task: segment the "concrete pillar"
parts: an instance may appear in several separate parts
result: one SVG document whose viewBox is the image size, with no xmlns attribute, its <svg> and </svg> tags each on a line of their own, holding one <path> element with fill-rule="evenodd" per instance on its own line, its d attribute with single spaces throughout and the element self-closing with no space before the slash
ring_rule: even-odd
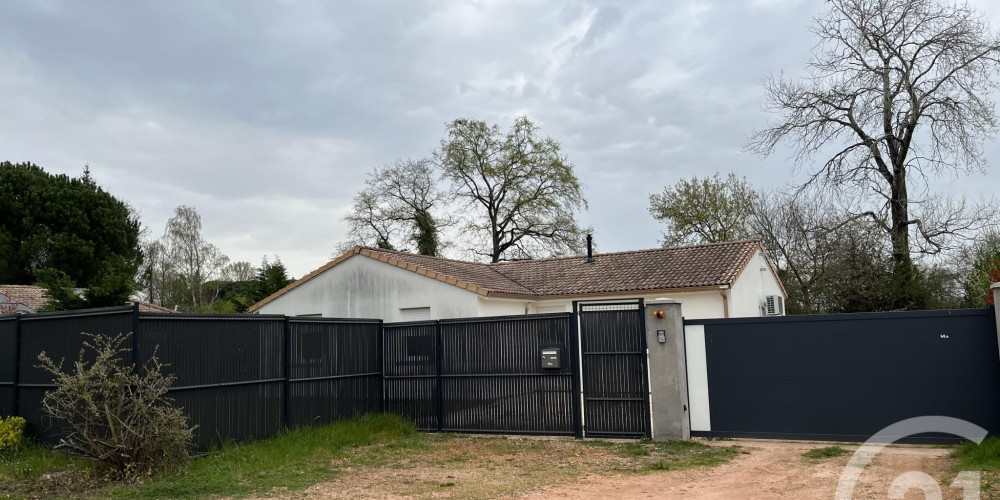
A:
<svg viewBox="0 0 1000 500">
<path fill-rule="evenodd" d="M 680 302 L 673 300 L 657 300 L 646 303 L 645 317 L 648 357 L 652 428 L 652 438 L 657 441 L 678 440 L 686 440 L 690 438 L 683 322 Z"/>
</svg>

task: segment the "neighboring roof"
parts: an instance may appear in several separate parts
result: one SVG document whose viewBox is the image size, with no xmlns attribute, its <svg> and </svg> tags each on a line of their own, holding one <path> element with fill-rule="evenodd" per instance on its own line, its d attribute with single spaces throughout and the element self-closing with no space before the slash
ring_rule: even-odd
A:
<svg viewBox="0 0 1000 500">
<path fill-rule="evenodd" d="M 29 285 L 0 285 L 0 294 L 4 295 L 12 302 L 19 303 L 33 310 L 38 310 L 49 302 L 45 289 L 41 287 Z"/>
<path fill-rule="evenodd" d="M 741 240 L 731 242 L 598 254 L 593 263 L 587 263 L 585 256 L 514 261 L 495 263 L 476 263 L 363 247 L 357 247 L 252 306 L 249 311 L 254 311 L 353 256 L 359 255 L 374 259 L 469 290 L 484 296 L 538 298 L 723 286 L 731 286 L 761 246 L 759 240 Z"/>
<path fill-rule="evenodd" d="M 0 294 L 4 295 L 12 302 L 19 303 L 35 311 L 39 310 L 47 304 L 49 300 L 45 288 L 39 286 L 29 285 L 0 285 Z M 175 312 L 174 310 L 143 301 L 135 300 L 130 300 L 128 304 L 138 303 L 140 312 Z"/>
<path fill-rule="evenodd" d="M 138 303 L 140 312 L 178 312 L 172 309 L 154 304 L 148 302 L 135 300 L 131 300 L 130 304 Z"/>
</svg>

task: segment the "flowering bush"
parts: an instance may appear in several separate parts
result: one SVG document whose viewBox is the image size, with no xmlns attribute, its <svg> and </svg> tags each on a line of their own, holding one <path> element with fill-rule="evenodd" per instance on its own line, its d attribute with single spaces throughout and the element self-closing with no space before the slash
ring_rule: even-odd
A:
<svg viewBox="0 0 1000 500">
<path fill-rule="evenodd" d="M 26 422 L 24 418 L 15 416 L 11 416 L 4 419 L 0 418 L 0 454 L 18 451 L 24 445 L 24 439 L 23 435 Z"/>
</svg>

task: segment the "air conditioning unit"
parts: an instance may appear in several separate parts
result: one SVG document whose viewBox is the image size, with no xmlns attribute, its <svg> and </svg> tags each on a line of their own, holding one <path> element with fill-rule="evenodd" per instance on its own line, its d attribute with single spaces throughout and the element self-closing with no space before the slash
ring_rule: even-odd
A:
<svg viewBox="0 0 1000 500">
<path fill-rule="evenodd" d="M 762 309 L 765 316 L 781 316 L 785 315 L 785 311 L 784 296 L 770 295 L 766 296 L 764 304 Z"/>
</svg>

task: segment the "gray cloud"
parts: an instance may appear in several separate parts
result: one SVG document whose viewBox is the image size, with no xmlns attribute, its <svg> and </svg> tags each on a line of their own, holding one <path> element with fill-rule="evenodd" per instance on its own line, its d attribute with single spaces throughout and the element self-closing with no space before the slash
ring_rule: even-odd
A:
<svg viewBox="0 0 1000 500">
<path fill-rule="evenodd" d="M 400 158 L 427 156 L 439 142 L 445 123 L 461 115 L 507 124 L 516 114 L 527 114 L 562 145 L 586 185 L 591 209 L 580 218 L 595 228 L 602 250 L 654 247 L 659 231 L 646 211 L 647 195 L 685 176 L 734 171 L 764 186 L 781 186 L 791 175 L 786 152 L 763 161 L 741 152 L 747 133 L 768 123 L 759 81 L 769 73 L 801 71 L 813 43 L 808 20 L 824 5 L 806 0 L 631 2 L 367 2 L 277 1 L 155 2 L 49 1 L 0 3 L 0 129 L 0 159 L 35 162 L 53 171 L 77 174 L 87 162 L 102 185 L 141 209 L 145 223 L 158 233 L 175 205 L 192 204 L 202 213 L 207 237 L 234 258 L 256 261 L 264 254 L 279 254 L 299 276 L 325 262 L 345 231 L 340 220 L 370 167 Z M 954 192 L 984 193 L 990 188 L 981 175 L 952 182 Z M 1000 9 L 982 0 L 996 27 L 1000 27 Z M 996 158 L 1000 148 L 992 141 L 986 154 Z"/>
</svg>

